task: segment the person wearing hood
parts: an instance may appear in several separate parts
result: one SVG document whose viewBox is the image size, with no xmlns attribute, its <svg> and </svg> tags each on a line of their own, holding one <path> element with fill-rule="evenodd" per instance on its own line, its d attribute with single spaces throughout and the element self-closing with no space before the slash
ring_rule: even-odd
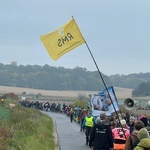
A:
<svg viewBox="0 0 150 150">
<path fill-rule="evenodd" d="M 145 115 L 141 115 L 139 118 L 139 120 L 143 122 L 145 126 L 145 127 L 148 131 L 150 136 L 150 128 L 148 124 L 148 119 Z"/>
<path fill-rule="evenodd" d="M 91 130 L 90 136 L 89 147 L 92 148 L 93 146 L 93 150 L 109 150 L 113 149 L 113 140 L 112 131 L 110 125 L 106 122 L 107 118 L 106 113 L 102 112 L 100 115 L 100 121 L 94 125 L 92 131 Z"/>
<path fill-rule="evenodd" d="M 86 141 L 86 145 L 88 145 L 90 133 L 95 123 L 95 120 L 91 113 L 92 112 L 88 112 L 88 114 L 85 118 L 82 125 L 82 128 L 85 128 Z"/>
<path fill-rule="evenodd" d="M 138 136 L 140 141 L 137 146 L 136 146 L 134 150 L 150 150 L 150 139 L 148 131 L 145 127 L 141 129 L 140 129 L 138 133 Z"/>
<path fill-rule="evenodd" d="M 130 128 L 130 134 L 132 134 L 134 130 L 134 124 L 136 120 L 134 116 L 130 116 L 129 125 L 128 125 Z"/>
</svg>

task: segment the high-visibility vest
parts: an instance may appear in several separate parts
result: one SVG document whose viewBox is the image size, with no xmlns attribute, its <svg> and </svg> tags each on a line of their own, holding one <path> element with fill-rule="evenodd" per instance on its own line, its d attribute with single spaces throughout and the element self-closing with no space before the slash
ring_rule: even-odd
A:
<svg viewBox="0 0 150 150">
<path fill-rule="evenodd" d="M 122 128 L 114 128 L 112 131 L 114 138 L 114 146 L 113 150 L 124 150 L 126 139 L 127 138 L 130 136 L 130 133 L 128 129 L 123 128 L 124 132 L 123 134 Z M 119 143 L 115 140 L 121 140 L 122 142 L 123 143 Z M 125 133 L 125 137 L 124 135 Z"/>
<path fill-rule="evenodd" d="M 114 129 L 112 129 L 113 137 L 114 137 L 114 139 L 118 139 L 118 140 L 126 140 L 126 138 L 128 138 L 130 136 L 130 133 L 128 129 L 125 129 L 124 127 L 122 132 L 122 128 L 114 128 Z M 124 136 L 125 133 L 125 136 Z M 127 136 L 125 137 L 125 136 Z M 124 132 L 123 131 L 124 131 Z"/>
<path fill-rule="evenodd" d="M 124 150 L 125 144 L 114 144 L 113 150 Z"/>
<path fill-rule="evenodd" d="M 86 117 L 85 120 L 86 118 L 85 126 L 92 127 L 93 127 L 94 123 L 93 125 L 93 116 L 89 117 L 91 118 Z"/>
</svg>

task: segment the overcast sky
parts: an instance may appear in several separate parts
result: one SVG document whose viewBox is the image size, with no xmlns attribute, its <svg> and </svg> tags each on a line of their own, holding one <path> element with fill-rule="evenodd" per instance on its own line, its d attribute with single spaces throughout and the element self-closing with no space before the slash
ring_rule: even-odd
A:
<svg viewBox="0 0 150 150">
<path fill-rule="evenodd" d="M 107 75 L 122 74 L 127 75 L 133 73 L 137 73 L 144 72 L 142 73 L 150 72 L 150 0 L 1 0 L 0 9 L 0 63 L 9 64 L 15 60 L 19 66 L 20 64 L 25 65 L 40 65 L 42 66 L 46 64 L 57 67 L 62 66 L 66 68 L 74 68 L 77 66 L 84 68 L 90 71 L 96 71 L 97 69 L 89 52 L 85 44 L 82 45 L 67 53 L 55 61 L 51 59 L 45 48 L 40 40 L 40 36 L 54 31 L 70 21 L 73 16 L 77 23 L 83 36 L 88 44 L 92 53 L 101 72 Z"/>
</svg>

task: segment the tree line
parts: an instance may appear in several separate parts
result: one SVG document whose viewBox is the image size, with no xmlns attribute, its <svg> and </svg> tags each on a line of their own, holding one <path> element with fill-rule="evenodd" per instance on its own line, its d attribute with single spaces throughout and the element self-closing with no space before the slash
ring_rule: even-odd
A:
<svg viewBox="0 0 150 150">
<path fill-rule="evenodd" d="M 150 82 L 144 82 L 140 83 L 141 84 L 137 87 L 139 88 L 134 89 L 132 92 L 132 96 L 150 96 Z"/>
<path fill-rule="evenodd" d="M 105 88 L 101 78 L 98 72 L 99 71 L 89 71 L 85 68 L 77 67 L 70 69 L 62 67 L 57 67 L 51 66 L 46 64 L 42 66 L 38 65 L 17 65 L 16 61 L 11 63 L 12 64 L 4 64 L 0 63 L 0 85 L 3 86 L 7 86 L 20 87 L 37 89 L 50 90 L 80 90 L 95 91 L 99 91 L 104 89 Z M 150 73 L 144 73 L 124 75 L 117 75 L 119 74 L 108 76 L 102 73 L 101 73 L 104 80 L 108 88 L 110 86 L 129 88 L 137 90 L 142 83 L 147 85 L 147 82 L 150 82 Z M 145 88 L 150 87 L 149 83 Z M 139 92 L 137 92 L 132 93 L 135 94 Z"/>
</svg>

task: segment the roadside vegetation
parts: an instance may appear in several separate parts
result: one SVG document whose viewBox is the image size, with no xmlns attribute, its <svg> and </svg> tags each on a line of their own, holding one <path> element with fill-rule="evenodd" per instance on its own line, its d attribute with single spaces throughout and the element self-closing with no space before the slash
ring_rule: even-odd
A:
<svg viewBox="0 0 150 150">
<path fill-rule="evenodd" d="M 55 146 L 53 138 L 53 119 L 43 114 L 39 111 L 34 109 L 29 108 L 25 108 L 19 105 L 16 101 L 8 99 L 3 100 L 1 98 L 0 105 L 0 150 L 54 150 Z M 10 106 L 10 104 L 16 104 L 16 106 Z"/>
<path fill-rule="evenodd" d="M 56 145 L 53 133 L 53 120 L 49 116 L 45 115 L 37 109 L 24 107 L 20 105 L 19 98 L 16 94 L 12 93 L 5 93 L 7 94 L 3 94 L 0 98 L 0 146 L 0 150 L 52 150 L 57 149 L 58 145 Z M 78 106 L 81 108 L 87 108 L 89 104 L 87 98 L 83 95 L 79 94 L 78 98 L 79 99 L 70 104 L 74 106 Z"/>
<path fill-rule="evenodd" d="M 90 103 L 89 105 L 89 99 L 91 98 L 87 98 L 84 94 L 79 94 L 77 99 L 73 102 L 72 103 L 73 106 L 75 106 L 86 109 L 90 109 L 90 105 L 89 107 Z M 90 96 L 90 95 L 89 94 L 89 96 Z"/>
</svg>

